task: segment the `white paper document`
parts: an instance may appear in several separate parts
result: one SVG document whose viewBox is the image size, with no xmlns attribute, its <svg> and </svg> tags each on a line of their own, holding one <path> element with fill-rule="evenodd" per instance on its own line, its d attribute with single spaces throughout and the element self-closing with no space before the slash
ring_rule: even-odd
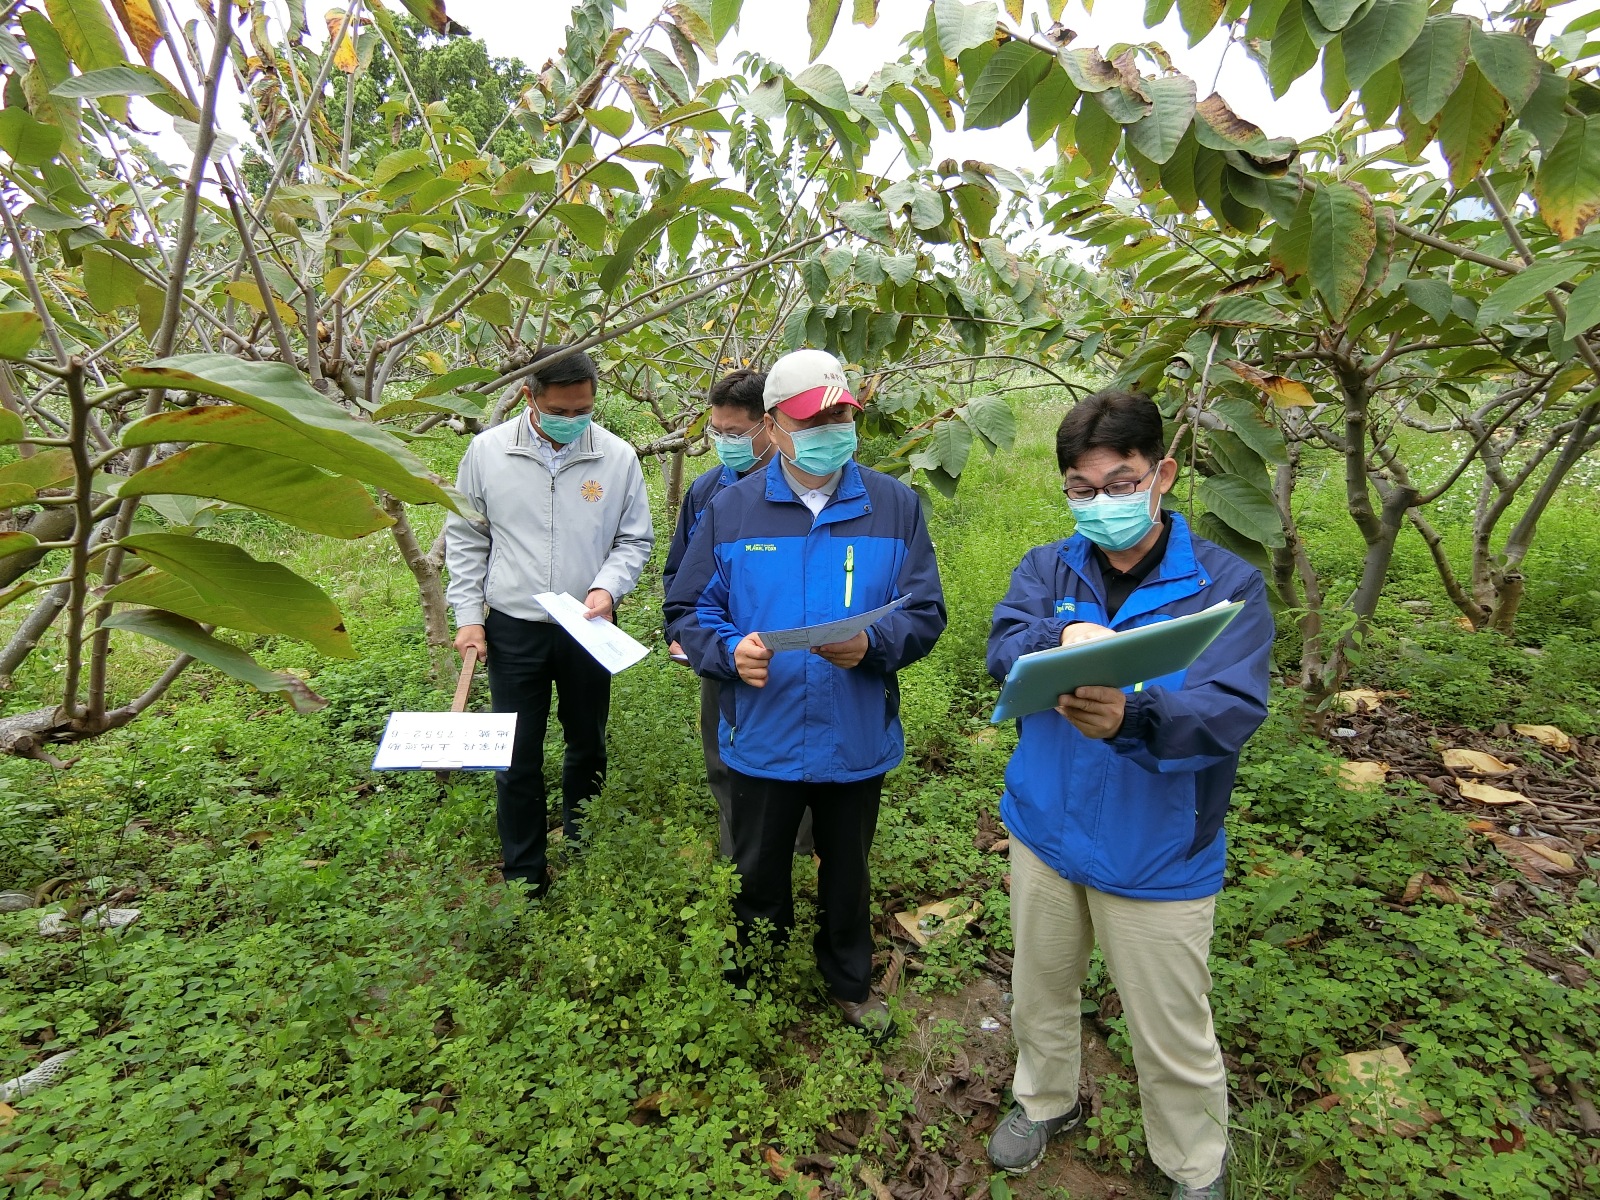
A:
<svg viewBox="0 0 1600 1200">
<path fill-rule="evenodd" d="M 397 712 L 391 714 L 372 765 L 372 770 L 504 770 L 510 766 L 517 717 L 515 713 Z"/>
<path fill-rule="evenodd" d="M 569 595 L 546 592 L 533 597 L 585 650 L 613 675 L 633 665 L 648 655 L 648 648 L 627 634 L 611 621 L 586 618 L 584 604 Z"/>
<path fill-rule="evenodd" d="M 901 607 L 909 600 L 910 596 L 902 596 L 882 607 L 823 624 L 768 632 L 763 630 L 758 634 L 764 646 L 773 651 L 804 650 L 849 640 L 885 616 Z"/>
</svg>

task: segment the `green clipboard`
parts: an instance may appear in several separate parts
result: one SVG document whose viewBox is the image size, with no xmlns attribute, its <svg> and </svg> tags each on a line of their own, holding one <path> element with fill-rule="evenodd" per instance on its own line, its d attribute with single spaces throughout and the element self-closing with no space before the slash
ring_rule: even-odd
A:
<svg viewBox="0 0 1600 1200">
<path fill-rule="evenodd" d="M 1092 642 L 1024 654 L 1015 661 L 1006 678 L 991 724 L 1055 708 L 1059 696 L 1083 686 L 1125 687 L 1183 670 L 1192 664 L 1244 607 L 1243 601 L 1225 602 L 1200 612 L 1122 632 Z"/>
</svg>

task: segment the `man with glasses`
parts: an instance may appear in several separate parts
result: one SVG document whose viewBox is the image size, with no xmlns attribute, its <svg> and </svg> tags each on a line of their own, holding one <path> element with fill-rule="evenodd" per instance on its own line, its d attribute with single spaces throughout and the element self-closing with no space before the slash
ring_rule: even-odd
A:
<svg viewBox="0 0 1600 1200">
<path fill-rule="evenodd" d="M 663 596 L 668 595 L 691 540 L 711 500 L 723 490 L 769 463 L 775 447 L 764 426 L 763 391 L 767 375 L 747 369 L 736 370 L 718 380 L 709 393 L 708 431 L 720 465 L 699 475 L 685 492 L 663 570 Z M 717 747 L 720 682 L 713 677 L 701 677 L 700 731 L 708 785 L 718 805 L 719 847 L 725 858 L 733 855 L 730 821 L 732 786 L 728 770 L 721 760 Z M 794 846 L 795 855 L 810 855 L 813 851 L 810 809 L 805 810 Z M 688 662 L 678 641 L 671 641 L 669 651 L 675 661 Z"/>
<path fill-rule="evenodd" d="M 1194 535 L 1184 518 L 1159 506 L 1176 479 L 1178 464 L 1166 455 L 1162 415 L 1150 398 L 1134 393 L 1105 390 L 1071 408 L 1056 434 L 1058 464 L 1077 529 L 1073 537 L 1030 550 L 1013 573 L 1008 594 L 996 607 L 988 647 L 988 670 L 1002 680 L 1020 655 L 1196 613 L 1221 602 L 1241 600 L 1246 607 L 1189 668 L 1130 688 L 1084 687 L 1060 696 L 1057 709 L 1021 718 L 1018 747 L 1008 766 L 1000 813 L 1011 837 L 1016 1106 L 989 1139 L 993 1165 L 1017 1175 L 1039 1165 L 1051 1137 L 1080 1123 L 1080 989 L 1097 942 L 1124 1005 L 1151 1159 L 1174 1183 L 1173 1200 L 1221 1200 L 1226 1195 L 1227 1077 L 1212 1023 L 1208 966 L 1215 897 L 1224 880 L 1226 815 L 1240 750 L 1266 716 L 1273 623 L 1261 574 L 1238 556 Z"/>
</svg>

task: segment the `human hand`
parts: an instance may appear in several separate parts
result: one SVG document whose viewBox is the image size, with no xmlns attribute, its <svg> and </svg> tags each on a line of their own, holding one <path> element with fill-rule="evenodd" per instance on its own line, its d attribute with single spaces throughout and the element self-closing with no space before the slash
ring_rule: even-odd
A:
<svg viewBox="0 0 1600 1200">
<path fill-rule="evenodd" d="M 669 645 L 669 656 L 673 661 L 677 662 L 681 665 L 689 665 L 681 645 L 678 641 L 674 640 Z"/>
<path fill-rule="evenodd" d="M 487 642 L 484 624 L 470 624 L 459 627 L 453 642 L 454 648 L 464 659 L 468 648 L 474 649 L 480 661 L 487 661 Z"/>
<path fill-rule="evenodd" d="M 1083 686 L 1070 693 L 1059 695 L 1056 710 L 1087 737 L 1104 740 L 1116 736 L 1122 726 L 1126 709 L 1126 695 L 1119 689 L 1100 686 Z"/>
<path fill-rule="evenodd" d="M 596 588 L 590 590 L 587 594 L 585 602 L 585 619 L 601 619 L 614 622 L 614 601 L 612 595 L 604 589 Z"/>
<path fill-rule="evenodd" d="M 1076 622 L 1065 627 L 1062 631 L 1060 641 L 1061 646 L 1069 646 L 1096 640 L 1113 634 L 1113 631 L 1105 626 L 1089 622 Z"/>
<path fill-rule="evenodd" d="M 768 674 L 768 664 L 774 653 L 762 643 L 758 633 L 752 632 L 744 637 L 735 647 L 734 658 L 739 677 L 750 686 L 759 688 L 766 685 Z"/>
<path fill-rule="evenodd" d="M 813 652 L 819 655 L 833 665 L 842 669 L 849 669 L 859 665 L 870 645 L 867 632 L 863 631 L 846 641 L 828 644 L 813 648 Z"/>
</svg>

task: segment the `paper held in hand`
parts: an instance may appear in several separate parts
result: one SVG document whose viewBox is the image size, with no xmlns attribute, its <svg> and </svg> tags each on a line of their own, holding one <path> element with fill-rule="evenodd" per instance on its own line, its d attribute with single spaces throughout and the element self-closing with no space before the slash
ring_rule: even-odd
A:
<svg viewBox="0 0 1600 1200">
<path fill-rule="evenodd" d="M 771 651 L 805 650 L 849 640 L 904 604 L 909 600 L 910 596 L 901 596 L 882 607 L 830 622 L 810 626 L 758 633 L 763 645 Z"/>
<path fill-rule="evenodd" d="M 510 766 L 517 717 L 515 713 L 480 714 L 463 712 L 392 712 L 371 768 L 377 770 L 504 770 Z"/>
<path fill-rule="evenodd" d="M 648 648 L 627 634 L 611 621 L 587 618 L 585 605 L 569 595 L 546 592 L 533 597 L 585 650 L 613 675 L 633 665 L 648 655 Z"/>
<path fill-rule="evenodd" d="M 1188 668 L 1244 607 L 1242 602 L 1222 602 L 1200 612 L 1116 633 L 1092 641 L 1020 655 L 1009 671 L 991 722 L 995 723 L 1055 708 L 1059 696 L 1084 686 L 1128 687 Z"/>
</svg>

